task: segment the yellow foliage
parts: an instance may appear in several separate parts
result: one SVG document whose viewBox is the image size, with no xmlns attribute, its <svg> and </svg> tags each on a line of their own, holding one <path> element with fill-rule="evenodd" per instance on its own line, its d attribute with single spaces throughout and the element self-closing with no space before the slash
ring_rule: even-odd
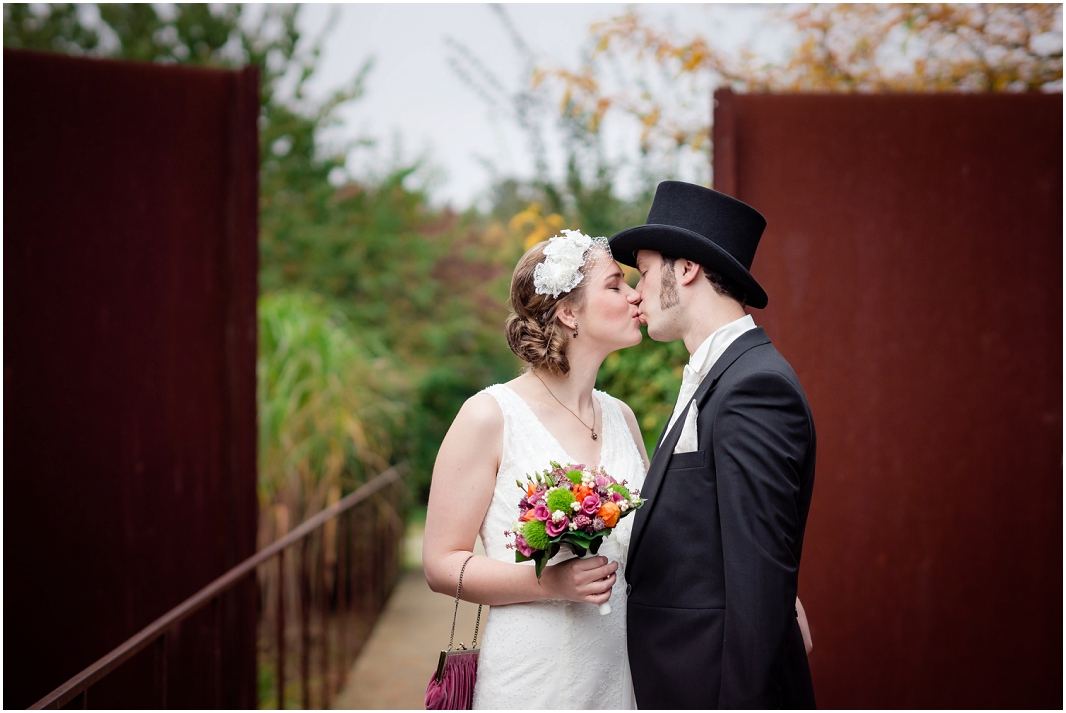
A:
<svg viewBox="0 0 1066 713">
<path fill-rule="evenodd" d="M 524 249 L 528 250 L 539 242 L 546 240 L 557 235 L 566 223 L 564 217 L 556 213 L 551 213 L 546 216 L 542 215 L 542 206 L 538 203 L 533 203 L 510 219 L 508 226 L 511 232 L 521 237 Z"/>
</svg>

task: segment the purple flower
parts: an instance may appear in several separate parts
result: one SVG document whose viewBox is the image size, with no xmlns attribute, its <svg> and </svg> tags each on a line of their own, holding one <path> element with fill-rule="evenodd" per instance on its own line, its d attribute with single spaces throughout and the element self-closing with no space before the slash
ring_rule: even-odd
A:
<svg viewBox="0 0 1066 713">
<path fill-rule="evenodd" d="M 546 521 L 551 518 L 551 514 L 547 507 L 543 502 L 539 502 L 534 509 L 534 516 L 537 520 Z"/>
<path fill-rule="evenodd" d="M 616 492 L 612 492 L 611 497 L 612 501 L 616 503 L 620 502 L 625 498 L 621 494 Z"/>
<path fill-rule="evenodd" d="M 592 522 L 592 528 L 593 532 L 600 532 L 606 528 L 606 524 L 602 517 L 596 517 Z"/>
<path fill-rule="evenodd" d="M 610 480 L 606 477 L 601 475 L 597 475 L 594 480 L 595 485 L 600 487 L 604 487 L 610 484 Z"/>
<path fill-rule="evenodd" d="M 533 495 L 527 498 L 527 502 L 532 506 L 539 502 L 544 500 L 546 489 L 538 488 Z"/>
<path fill-rule="evenodd" d="M 604 500 L 609 499 L 609 491 L 603 486 L 596 486 L 593 491 L 598 495 Z"/>
<path fill-rule="evenodd" d="M 585 514 L 590 516 L 594 514 L 599 510 L 601 503 L 599 498 L 595 495 L 587 495 L 581 503 L 581 511 Z"/>
<path fill-rule="evenodd" d="M 531 557 L 533 553 L 533 549 L 530 547 L 522 534 L 516 535 L 515 547 L 526 557 Z"/>
<path fill-rule="evenodd" d="M 545 524 L 545 528 L 546 532 L 551 538 L 559 535 L 566 531 L 570 520 L 564 515 L 558 520 L 550 519 Z"/>
<path fill-rule="evenodd" d="M 584 530 L 589 527 L 592 523 L 592 519 L 587 515 L 582 513 L 575 516 L 573 520 L 574 525 L 580 530 Z"/>
</svg>

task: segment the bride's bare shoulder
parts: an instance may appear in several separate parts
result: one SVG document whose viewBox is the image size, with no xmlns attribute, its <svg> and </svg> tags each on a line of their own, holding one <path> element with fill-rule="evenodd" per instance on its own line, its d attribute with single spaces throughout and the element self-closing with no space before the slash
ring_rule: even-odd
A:
<svg viewBox="0 0 1066 713">
<path fill-rule="evenodd" d="M 467 399 L 462 406 L 453 423 L 453 428 L 457 426 L 464 429 L 482 433 L 498 432 L 502 430 L 504 421 L 502 411 L 496 399 L 487 392 L 483 391 Z"/>
<path fill-rule="evenodd" d="M 626 416 L 627 420 L 631 417 L 635 419 L 634 413 L 630 406 L 624 401 L 616 397 L 612 396 L 612 398 L 622 411 L 625 416 Z"/>
<path fill-rule="evenodd" d="M 437 469 L 442 462 L 454 465 L 460 463 L 484 462 L 487 468 L 494 461 L 498 464 L 501 451 L 504 428 L 503 414 L 494 397 L 490 394 L 482 392 L 467 399 L 454 419 L 438 451 Z"/>
</svg>

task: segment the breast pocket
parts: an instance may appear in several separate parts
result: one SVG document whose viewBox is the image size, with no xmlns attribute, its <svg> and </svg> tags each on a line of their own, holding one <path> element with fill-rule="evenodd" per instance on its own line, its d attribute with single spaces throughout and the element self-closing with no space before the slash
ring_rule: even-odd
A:
<svg viewBox="0 0 1066 713">
<path fill-rule="evenodd" d="M 673 454 L 667 468 L 672 471 L 706 467 L 707 462 L 706 451 L 690 451 L 692 452 L 678 453 Z"/>
</svg>

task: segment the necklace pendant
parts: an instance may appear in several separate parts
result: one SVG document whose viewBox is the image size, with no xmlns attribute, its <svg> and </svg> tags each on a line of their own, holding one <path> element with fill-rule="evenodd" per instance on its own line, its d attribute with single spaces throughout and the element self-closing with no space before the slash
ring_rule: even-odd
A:
<svg viewBox="0 0 1066 713">
<path fill-rule="evenodd" d="M 593 430 L 591 436 L 593 440 L 598 440 L 598 434 L 594 431 Z"/>
</svg>

